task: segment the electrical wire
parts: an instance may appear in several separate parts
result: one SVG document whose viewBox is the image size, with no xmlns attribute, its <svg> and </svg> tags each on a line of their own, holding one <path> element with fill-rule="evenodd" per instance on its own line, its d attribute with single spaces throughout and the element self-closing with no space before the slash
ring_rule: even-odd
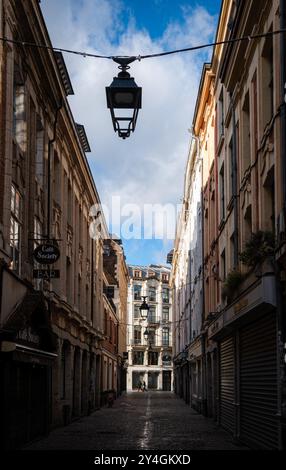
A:
<svg viewBox="0 0 286 470">
<path fill-rule="evenodd" d="M 21 40 L 10 39 L 5 37 L 0 37 L 0 41 L 18 45 L 23 47 L 27 47 L 45 49 L 55 52 L 59 52 L 81 56 L 85 58 L 89 57 L 90 58 L 109 59 L 113 60 L 119 58 L 129 58 L 134 57 L 134 59 L 139 61 L 144 59 L 161 57 L 180 53 L 197 51 L 205 48 L 212 47 L 220 45 L 238 43 L 236 42 L 249 41 L 259 39 L 270 36 L 286 33 L 286 28 L 259 34 L 244 36 L 236 38 L 228 39 L 221 41 L 217 41 L 203 44 L 195 46 L 178 49 L 158 53 L 134 56 L 125 56 L 103 55 L 82 51 L 75 51 L 77 50 L 63 48 L 50 46 L 45 44 L 39 44 Z"/>
</svg>

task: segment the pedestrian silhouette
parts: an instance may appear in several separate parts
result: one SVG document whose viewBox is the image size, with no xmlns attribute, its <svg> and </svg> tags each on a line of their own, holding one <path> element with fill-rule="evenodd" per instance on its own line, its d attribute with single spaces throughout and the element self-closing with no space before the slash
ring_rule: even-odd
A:
<svg viewBox="0 0 286 470">
<path fill-rule="evenodd" d="M 145 380 L 144 382 L 143 380 L 143 392 L 146 391 L 147 391 L 146 384 Z"/>
<path fill-rule="evenodd" d="M 138 383 L 137 389 L 138 387 L 138 391 L 141 391 L 142 389 L 142 384 L 140 380 Z"/>
</svg>

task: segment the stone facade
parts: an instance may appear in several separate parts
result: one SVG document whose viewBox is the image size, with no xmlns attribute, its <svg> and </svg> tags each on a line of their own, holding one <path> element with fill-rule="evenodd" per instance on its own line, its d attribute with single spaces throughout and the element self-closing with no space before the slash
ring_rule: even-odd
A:
<svg viewBox="0 0 286 470">
<path fill-rule="evenodd" d="M 193 123 L 194 136 L 199 144 L 199 153 L 203 161 L 202 189 L 203 227 L 202 235 L 203 249 L 203 282 L 204 300 L 200 333 L 201 347 L 190 336 L 188 348 L 179 347 L 177 369 L 188 363 L 187 386 L 183 392 L 181 384 L 178 392 L 195 406 L 191 390 L 198 380 L 198 369 L 193 370 L 191 351 L 193 347 L 201 357 L 200 378 L 200 393 L 201 411 L 214 419 L 231 433 L 235 440 L 241 440 L 252 448 L 273 449 L 285 447 L 285 362 L 283 358 L 283 345 L 285 341 L 285 169 L 285 53 L 285 34 L 271 35 L 285 25 L 285 2 L 265 1 L 236 2 L 228 0 L 223 2 L 217 32 L 217 42 L 239 37 L 261 34 L 268 34 L 258 39 L 217 45 L 214 50 L 211 64 L 204 67 Z M 184 234 L 184 227 L 179 227 L 173 259 L 172 278 L 174 285 L 182 264 L 178 252 L 179 240 Z M 186 283 L 188 278 L 186 273 L 182 278 L 182 283 Z"/>
<path fill-rule="evenodd" d="M 173 390 L 172 353 L 172 332 L 171 328 L 172 314 L 172 299 L 171 292 L 169 288 L 169 282 L 170 268 L 162 266 L 151 265 L 146 267 L 140 266 L 129 266 L 129 270 L 130 280 L 128 292 L 128 316 L 127 339 L 128 359 L 127 382 L 127 391 L 137 390 L 139 382 L 145 383 L 147 389 L 151 390 Z M 139 307 L 142 303 L 142 296 L 147 296 L 147 302 L 149 306 L 149 312 L 147 320 L 142 320 Z M 147 330 L 149 334 L 148 339 L 144 334 Z"/>
<path fill-rule="evenodd" d="M 9 448 L 15 448 L 46 433 L 53 427 L 69 423 L 73 419 L 85 415 L 100 406 L 102 393 L 103 347 L 105 339 L 104 310 L 109 302 L 104 293 L 106 278 L 104 271 L 104 243 L 112 243 L 100 210 L 100 201 L 85 153 L 90 148 L 82 125 L 75 124 L 67 98 L 73 91 L 62 55 L 45 49 L 27 47 L 0 40 L 0 308 L 0 370 L 1 444 Z M 2 0 L 0 4 L 0 36 L 13 40 L 51 45 L 38 1 Z M 35 248 L 50 241 L 60 252 L 60 257 L 50 268 L 35 261 L 33 254 Z M 124 319 L 126 304 L 123 300 L 127 287 L 123 288 L 115 315 Z M 127 272 L 121 247 L 117 257 L 120 270 Z M 125 345 L 121 340 L 120 352 L 117 346 L 113 373 L 117 375 L 118 357 Z M 90 237 L 90 231 L 97 216 L 101 224 L 96 223 L 96 237 Z M 35 278 L 35 273 L 44 268 L 45 278 Z M 90 208 L 96 204 L 99 209 L 95 216 L 91 215 Z M 124 283 L 116 281 L 118 292 Z"/>
</svg>

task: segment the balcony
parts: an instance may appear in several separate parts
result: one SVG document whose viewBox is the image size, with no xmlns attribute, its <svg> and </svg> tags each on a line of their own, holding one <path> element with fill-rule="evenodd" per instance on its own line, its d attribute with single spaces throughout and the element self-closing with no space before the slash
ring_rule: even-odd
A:
<svg viewBox="0 0 286 470">
<path fill-rule="evenodd" d="M 134 347 L 146 348 L 147 344 L 143 341 L 139 339 L 131 339 L 130 341 L 130 345 Z"/>
<path fill-rule="evenodd" d="M 163 367 L 170 366 L 172 365 L 172 361 L 171 360 L 167 361 L 164 361 L 163 359 L 162 364 Z"/>
</svg>

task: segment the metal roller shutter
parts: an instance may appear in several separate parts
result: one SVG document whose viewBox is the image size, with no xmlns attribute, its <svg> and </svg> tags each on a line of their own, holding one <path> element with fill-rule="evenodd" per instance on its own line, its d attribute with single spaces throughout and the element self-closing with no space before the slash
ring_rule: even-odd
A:
<svg viewBox="0 0 286 470">
<path fill-rule="evenodd" d="M 235 359 L 234 338 L 230 337 L 221 342 L 220 349 L 220 422 L 222 426 L 233 434 L 235 429 L 235 409 L 234 405 L 235 401 Z"/>
<path fill-rule="evenodd" d="M 240 439 L 253 448 L 270 449 L 277 449 L 278 445 L 278 430 L 277 405 L 278 400 L 277 391 L 277 374 L 276 329 L 275 314 L 270 314 L 242 329 L 240 337 Z"/>
</svg>

